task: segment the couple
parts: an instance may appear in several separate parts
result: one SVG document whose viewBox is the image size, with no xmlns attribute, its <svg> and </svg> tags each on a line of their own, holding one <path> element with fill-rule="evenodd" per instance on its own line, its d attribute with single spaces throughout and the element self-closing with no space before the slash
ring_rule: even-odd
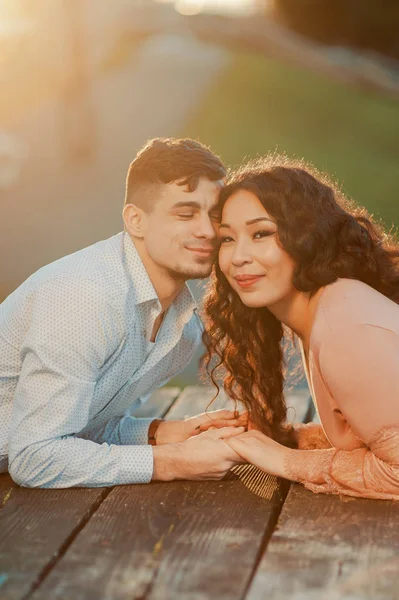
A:
<svg viewBox="0 0 399 600">
<path fill-rule="evenodd" d="M 399 305 L 399 249 L 391 238 L 371 222 L 364 211 L 354 209 L 326 177 L 306 165 L 277 155 L 246 165 L 231 176 L 225 186 L 225 166 L 208 148 L 192 140 L 154 139 L 140 151 L 129 168 L 123 217 L 126 231 L 43 267 L 26 281 L 0 305 L 0 472 L 8 471 L 18 484 L 31 487 L 105 486 L 173 479 L 220 479 L 234 465 L 248 461 L 266 472 L 300 482 L 315 492 L 399 500 Z M 212 380 L 216 383 L 215 362 L 223 369 L 226 393 L 246 407 L 247 412 L 213 411 L 180 422 L 133 418 L 132 413 L 153 391 L 187 366 L 203 336 L 207 349 L 206 361 Z M 283 336 L 291 331 L 300 339 L 304 366 L 322 424 L 287 426 L 283 387 Z M 204 307 L 203 326 L 185 280 L 207 277 L 213 271 Z"/>
</svg>

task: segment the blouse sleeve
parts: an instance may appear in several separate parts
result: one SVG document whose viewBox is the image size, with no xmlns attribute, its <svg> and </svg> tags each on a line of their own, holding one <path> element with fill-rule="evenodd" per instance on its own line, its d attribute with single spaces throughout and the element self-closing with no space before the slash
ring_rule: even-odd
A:
<svg viewBox="0 0 399 600">
<path fill-rule="evenodd" d="M 319 357 L 320 370 L 325 383 L 338 406 L 337 411 L 364 446 L 353 450 L 326 449 L 316 450 L 289 450 L 285 466 L 288 478 L 301 482 L 312 491 L 384 499 L 399 499 L 399 338 L 395 331 L 367 324 L 359 324 L 332 333 L 321 345 Z"/>
</svg>

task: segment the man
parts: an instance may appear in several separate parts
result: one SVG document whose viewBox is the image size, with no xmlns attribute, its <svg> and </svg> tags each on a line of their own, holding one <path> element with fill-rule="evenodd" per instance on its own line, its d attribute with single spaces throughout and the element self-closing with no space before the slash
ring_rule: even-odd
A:
<svg viewBox="0 0 399 600">
<path fill-rule="evenodd" d="M 201 328 L 194 301 L 185 282 L 189 279 L 206 277 L 210 273 L 216 246 L 213 220 L 217 218 L 217 199 L 225 172 L 223 165 L 207 148 L 192 140 L 154 139 L 141 150 L 129 168 L 123 216 L 126 231 L 43 267 L 22 284 L 0 307 L 0 472 L 8 471 L 19 485 L 31 487 L 105 486 L 158 480 L 220 478 L 241 459 L 222 440 L 223 436 L 242 432 L 241 421 L 230 411 L 217 411 L 185 421 L 165 421 L 134 418 L 131 414 L 153 389 L 163 384 L 187 365 L 201 339 Z M 199 433 L 209 422 L 212 417 L 213 431 Z"/>
</svg>

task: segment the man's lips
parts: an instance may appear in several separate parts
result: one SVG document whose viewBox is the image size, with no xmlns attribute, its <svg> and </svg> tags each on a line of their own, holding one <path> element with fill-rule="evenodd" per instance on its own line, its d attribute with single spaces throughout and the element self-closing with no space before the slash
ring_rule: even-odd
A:
<svg viewBox="0 0 399 600">
<path fill-rule="evenodd" d="M 238 275 L 234 277 L 234 278 L 239 286 L 242 287 L 249 287 L 258 281 L 264 276 L 262 275 Z"/>
<path fill-rule="evenodd" d="M 212 248 L 200 248 L 190 247 L 186 247 L 186 249 L 190 250 L 190 251 L 198 253 L 204 256 L 208 256 L 212 255 L 215 251 L 215 248 L 211 247 Z"/>
</svg>

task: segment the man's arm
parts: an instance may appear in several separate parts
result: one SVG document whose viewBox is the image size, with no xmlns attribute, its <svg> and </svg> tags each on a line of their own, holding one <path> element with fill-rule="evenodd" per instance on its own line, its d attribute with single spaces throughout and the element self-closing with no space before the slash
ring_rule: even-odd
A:
<svg viewBox="0 0 399 600">
<path fill-rule="evenodd" d="M 199 447 L 190 445 L 188 449 L 182 444 L 166 444 L 157 448 L 155 458 L 152 446 L 147 445 L 148 420 L 122 420 L 121 427 L 111 421 L 107 435 L 109 443 L 101 443 L 76 437 L 75 433 L 83 430 L 87 425 L 95 388 L 102 366 L 119 348 L 124 331 L 117 331 L 118 315 L 109 305 L 97 285 L 90 281 L 77 281 L 63 285 L 59 282 L 53 282 L 36 293 L 32 310 L 30 326 L 21 349 L 22 366 L 16 391 L 9 438 L 9 471 L 14 480 L 21 485 L 29 487 L 62 488 L 75 486 L 90 487 L 149 482 L 152 478 L 167 479 L 185 478 L 190 479 L 216 477 L 223 473 L 239 459 L 226 444 L 199 436 Z M 129 426 L 134 423 L 141 429 L 132 438 L 143 445 L 117 445 L 110 442 L 114 438 L 130 442 Z"/>
<path fill-rule="evenodd" d="M 16 482 L 29 487 L 105 486 L 124 483 L 147 482 L 151 480 L 153 465 L 152 448 L 146 445 L 119 447 L 109 443 L 99 444 L 73 436 L 87 425 L 96 382 L 104 363 L 120 346 L 123 333 L 118 327 L 120 317 L 107 301 L 98 285 L 91 281 L 79 280 L 66 285 L 56 280 L 42 287 L 36 294 L 33 303 L 30 326 L 21 349 L 22 366 L 16 391 L 9 440 L 9 471 Z"/>
</svg>

